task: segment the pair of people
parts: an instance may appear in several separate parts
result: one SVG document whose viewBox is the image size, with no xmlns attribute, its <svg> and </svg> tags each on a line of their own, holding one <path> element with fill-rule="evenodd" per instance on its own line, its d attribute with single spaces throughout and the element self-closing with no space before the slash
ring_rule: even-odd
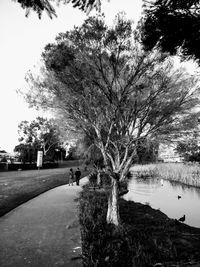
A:
<svg viewBox="0 0 200 267">
<path fill-rule="evenodd" d="M 76 173 L 74 173 L 72 168 L 71 167 L 69 174 L 69 186 L 72 185 L 73 187 L 74 177 L 75 175 L 76 185 L 79 185 L 79 181 L 81 176 L 81 172 L 79 168 L 76 168 L 78 169 L 74 172 Z"/>
</svg>

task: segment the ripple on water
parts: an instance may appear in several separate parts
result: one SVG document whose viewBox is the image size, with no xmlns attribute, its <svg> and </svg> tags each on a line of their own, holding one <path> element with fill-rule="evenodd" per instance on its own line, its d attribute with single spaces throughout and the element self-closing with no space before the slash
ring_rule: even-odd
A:
<svg viewBox="0 0 200 267">
<path fill-rule="evenodd" d="M 129 191 L 125 196 L 124 194 L 124 199 L 142 203 L 144 204 L 148 203 L 151 207 L 155 209 L 159 209 L 163 212 L 169 217 L 174 219 L 178 219 L 185 214 L 186 218 L 185 223 L 192 226 L 200 228 L 200 188 L 191 187 L 179 183 L 171 182 L 165 180 L 161 181 L 161 179 L 137 179 L 133 178 L 129 183 L 128 187 Z M 179 195 L 182 198 L 178 198 Z"/>
</svg>

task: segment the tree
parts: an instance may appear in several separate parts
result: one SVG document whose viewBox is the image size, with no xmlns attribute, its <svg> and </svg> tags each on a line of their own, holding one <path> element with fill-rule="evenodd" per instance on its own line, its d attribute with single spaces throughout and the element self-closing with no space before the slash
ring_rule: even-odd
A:
<svg viewBox="0 0 200 267">
<path fill-rule="evenodd" d="M 143 138 L 145 139 L 140 139 L 138 143 L 137 150 L 137 157 L 138 155 L 137 162 L 140 163 L 145 163 L 156 162 L 158 158 L 158 152 L 159 144 L 158 140 L 154 140 L 152 141 L 147 138 Z"/>
<path fill-rule="evenodd" d="M 18 159 L 24 163 L 29 162 L 31 163 L 36 161 L 37 157 L 37 147 L 36 147 L 32 144 L 33 145 L 29 144 L 22 143 L 20 144 L 16 146 L 15 145 L 14 151 L 19 153 L 19 157 Z"/>
<path fill-rule="evenodd" d="M 26 16 L 28 16 L 31 10 L 35 11 L 38 15 L 40 19 L 41 17 L 43 12 L 46 11 L 50 18 L 57 15 L 54 7 L 52 5 L 49 0 L 13 0 L 16 1 L 20 4 L 23 9 L 26 9 Z M 78 8 L 87 13 L 88 14 L 93 9 L 97 9 L 95 10 L 100 11 L 101 9 L 101 0 L 57 0 L 57 3 L 61 3 L 63 2 L 64 4 L 72 2 L 74 8 Z"/>
<path fill-rule="evenodd" d="M 0 153 L 8 153 L 4 150 L 0 149 Z"/>
<path fill-rule="evenodd" d="M 85 135 L 77 141 L 76 146 L 76 152 L 79 156 L 80 158 L 84 159 L 84 162 L 86 166 L 88 165 L 92 165 L 93 166 L 94 176 L 96 175 L 97 177 L 97 184 L 100 185 L 101 183 L 101 173 L 103 172 L 104 164 L 104 163 L 101 151 L 95 144 L 93 138 L 92 140 L 91 136 Z"/>
<path fill-rule="evenodd" d="M 196 96 L 197 92 L 197 79 L 181 67 L 176 68 L 173 63 L 173 58 L 154 50 L 150 52 L 145 51 L 133 34 L 131 22 L 119 14 L 116 18 L 114 25 L 108 28 L 102 17 L 95 18 L 89 17 L 82 26 L 58 35 L 54 44 L 47 45 L 42 56 L 45 66 L 38 77 L 31 73 L 28 74 L 27 79 L 31 90 L 27 93 L 27 101 L 34 106 L 58 109 L 63 119 L 75 134 L 81 132 L 88 136 L 92 136 L 94 145 L 101 151 L 106 171 L 111 180 L 111 188 L 108 200 L 107 222 L 117 225 L 120 223 L 118 204 L 120 182 L 124 181 L 134 158 L 137 154 L 138 141 L 148 137 L 153 141 L 162 131 L 174 133 L 184 122 L 184 118 L 190 116 L 191 108 L 199 102 Z"/>
<path fill-rule="evenodd" d="M 144 0 L 145 6 L 144 17 L 142 20 L 142 40 L 144 45 L 146 49 L 150 50 L 157 44 L 161 47 L 164 52 L 169 52 L 172 54 L 176 54 L 178 48 L 182 47 L 183 53 L 186 56 L 193 56 L 197 59 L 200 59 L 200 53 L 199 49 L 200 43 L 200 37 L 199 33 L 200 29 L 200 1 L 194 0 L 184 0 L 186 1 L 178 0 L 164 0 L 148 1 Z"/>
<path fill-rule="evenodd" d="M 198 127 L 193 131 L 192 131 L 185 133 L 184 138 L 183 138 L 177 142 L 176 151 L 183 157 L 185 161 L 193 161 L 200 162 L 200 140 L 199 131 Z"/>
<path fill-rule="evenodd" d="M 22 160 L 31 162 L 36 160 L 37 156 L 37 150 L 42 149 L 44 153 L 44 160 L 53 160 L 55 153 L 56 149 L 60 148 L 60 144 L 59 131 L 53 119 L 47 120 L 49 119 L 38 117 L 34 120 L 32 122 L 24 121 L 21 122 L 18 127 L 19 140 L 20 144 L 14 148 L 16 152 L 20 152 Z"/>
<path fill-rule="evenodd" d="M 200 146 L 197 140 L 193 139 L 188 141 L 183 142 L 185 141 L 178 142 L 176 149 L 177 152 L 183 157 L 185 161 L 196 161 L 200 162 Z"/>
</svg>

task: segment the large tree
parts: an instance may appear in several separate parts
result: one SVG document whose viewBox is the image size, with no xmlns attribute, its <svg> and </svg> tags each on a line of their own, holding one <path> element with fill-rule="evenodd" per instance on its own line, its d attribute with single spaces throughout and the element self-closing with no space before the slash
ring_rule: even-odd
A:
<svg viewBox="0 0 200 267">
<path fill-rule="evenodd" d="M 134 158 L 137 153 L 138 142 L 148 137 L 152 140 L 158 136 L 159 132 L 170 134 L 179 129 L 184 123 L 184 118 L 190 116 L 190 110 L 199 102 L 196 97 L 197 89 L 197 79 L 181 67 L 176 68 L 172 59 L 156 50 L 145 52 L 143 48 L 134 37 L 131 22 L 125 19 L 122 15 L 118 15 L 112 28 L 106 25 L 103 18 L 88 18 L 81 27 L 77 27 L 58 36 L 55 43 L 47 45 L 43 53 L 44 67 L 39 77 L 29 73 L 27 79 L 31 90 L 27 94 L 27 100 L 30 104 L 42 107 L 50 107 L 58 110 L 71 129 L 75 134 L 81 132 L 93 138 L 93 143 L 100 149 L 104 162 L 105 168 L 111 180 L 111 189 L 108 202 L 107 222 L 118 225 L 120 221 L 118 207 L 119 183 L 124 181 Z"/>
<path fill-rule="evenodd" d="M 146 48 L 151 50 L 157 44 L 163 49 L 161 50 L 169 52 L 174 55 L 177 51 L 177 49 L 181 47 L 184 55 L 188 56 L 194 56 L 198 59 L 200 59 L 200 52 L 199 48 L 200 44 L 200 0 L 163 0 L 149 1 L 143 0 L 145 4 L 144 15 L 142 22 L 142 37 L 143 43 Z"/>
<path fill-rule="evenodd" d="M 36 160 L 37 154 L 37 150 L 42 150 L 44 154 L 44 160 L 53 160 L 55 154 L 55 150 L 61 148 L 60 134 L 58 127 L 55 123 L 53 119 L 49 119 L 38 117 L 36 119 L 30 122 L 26 121 L 22 121 L 19 125 L 18 128 L 19 140 L 20 144 L 15 147 L 15 151 L 20 152 L 22 160 L 31 162 Z"/>
</svg>

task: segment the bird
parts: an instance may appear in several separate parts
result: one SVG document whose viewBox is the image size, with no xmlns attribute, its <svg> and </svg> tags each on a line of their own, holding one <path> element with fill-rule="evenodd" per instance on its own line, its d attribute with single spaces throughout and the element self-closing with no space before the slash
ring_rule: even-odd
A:
<svg viewBox="0 0 200 267">
<path fill-rule="evenodd" d="M 182 198 L 180 197 L 182 196 L 178 195 L 178 199 Z"/>
<path fill-rule="evenodd" d="M 185 220 L 185 215 L 182 216 L 184 217 L 179 218 L 178 222 L 179 221 L 184 222 Z"/>
</svg>

